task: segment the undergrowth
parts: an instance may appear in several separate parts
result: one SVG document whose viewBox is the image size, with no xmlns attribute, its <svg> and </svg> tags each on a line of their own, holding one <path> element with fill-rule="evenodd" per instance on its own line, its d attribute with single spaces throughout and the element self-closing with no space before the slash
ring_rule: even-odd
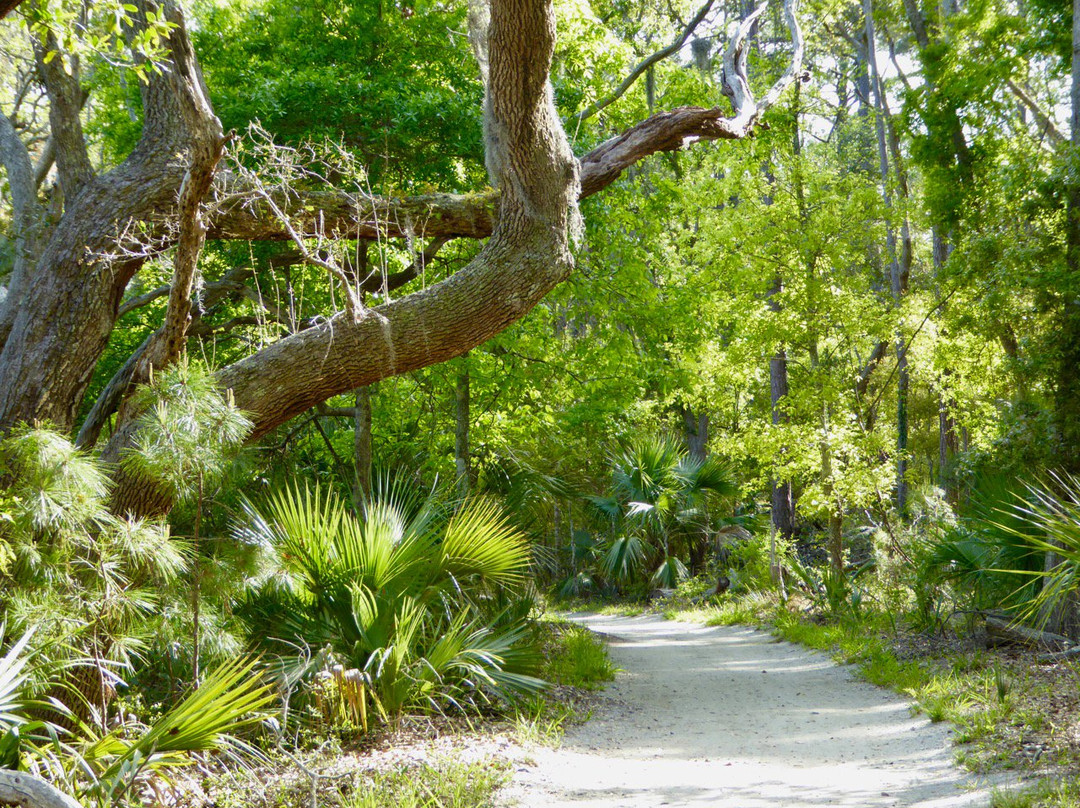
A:
<svg viewBox="0 0 1080 808">
<path fill-rule="evenodd" d="M 471 763 L 444 759 L 415 766 L 404 766 L 366 776 L 354 791 L 341 802 L 343 808 L 486 808 L 495 804 L 494 794 L 509 781 L 510 767 L 508 762 L 494 758 Z"/>
</svg>

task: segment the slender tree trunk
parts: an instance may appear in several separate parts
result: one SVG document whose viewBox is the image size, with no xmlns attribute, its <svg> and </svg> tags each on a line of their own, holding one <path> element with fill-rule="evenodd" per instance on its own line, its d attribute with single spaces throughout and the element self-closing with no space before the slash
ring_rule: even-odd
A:
<svg viewBox="0 0 1080 808">
<path fill-rule="evenodd" d="M 1057 421 L 1063 448 L 1063 463 L 1067 470 L 1075 473 L 1080 471 L 1080 339 L 1080 180 L 1072 175 L 1067 189 L 1066 228 L 1066 256 L 1070 285 L 1062 319 L 1062 351 L 1055 405 Z M 1072 160 L 1080 154 L 1080 0 L 1073 0 L 1071 114 L 1070 125 Z M 1080 594 L 1074 590 L 1064 597 L 1056 607 L 1043 616 L 1048 631 L 1064 633 L 1074 639 L 1080 636 Z M 1064 561 L 1058 553 L 1048 552 L 1045 559 L 1045 571 L 1050 572 Z"/>
<path fill-rule="evenodd" d="M 908 464 L 908 411 L 909 377 L 906 344 L 902 331 L 898 328 L 896 339 L 897 377 L 897 427 L 895 502 L 900 519 L 906 518 L 908 506 L 907 468 Z M 877 61 L 875 31 L 872 0 L 863 0 L 866 31 L 867 61 L 869 66 L 876 113 L 875 118 L 883 199 L 887 210 L 892 210 L 893 202 L 890 190 L 889 143 L 886 127 L 888 120 L 881 75 Z M 899 310 L 906 287 L 911 261 L 910 227 L 905 213 L 902 225 L 902 255 L 891 223 L 886 223 L 886 237 L 890 260 L 890 285 L 895 307 Z M 898 176 L 901 195 L 906 198 L 906 181 L 899 163 L 899 151 L 894 141 L 894 161 Z"/>
<path fill-rule="evenodd" d="M 822 436 L 820 441 L 822 494 L 828 511 L 827 547 L 831 567 L 838 580 L 842 580 L 845 573 L 843 535 L 843 513 L 836 495 L 833 475 L 832 450 L 830 431 L 831 427 L 831 415 L 827 405 L 822 410 Z"/>
<path fill-rule="evenodd" d="M 1066 204 L 1066 259 L 1069 281 L 1060 322 L 1060 352 L 1055 399 L 1055 419 L 1060 436 L 1062 465 L 1072 473 L 1080 472 L 1080 274 L 1080 181 L 1075 172 L 1067 173 Z M 1080 160 L 1080 0 L 1073 0 L 1071 115 L 1070 121 L 1071 160 Z"/>
<path fill-rule="evenodd" d="M 682 404 L 679 408 L 683 421 L 685 442 L 689 455 L 696 460 L 704 461 L 707 455 L 707 446 L 709 438 L 709 416 L 707 411 L 694 412 L 693 408 Z"/>
<path fill-rule="evenodd" d="M 459 498 L 463 500 L 469 495 L 473 486 L 471 464 L 469 438 L 471 393 L 468 354 L 463 357 L 456 379 L 455 392 L 455 465 Z"/>
<path fill-rule="evenodd" d="M 372 438 L 372 398 L 373 386 L 364 386 L 356 390 L 354 408 L 354 483 L 353 500 L 358 512 L 362 512 L 372 497 L 372 465 L 373 461 Z"/>
<path fill-rule="evenodd" d="M 795 510 L 792 486 L 790 480 L 779 480 L 774 475 L 771 479 L 771 518 L 773 527 L 777 534 L 789 541 L 793 539 L 795 532 Z M 770 360 L 770 386 L 771 416 L 773 427 L 787 423 L 788 416 L 784 408 L 789 393 L 787 361 L 786 351 L 782 347 Z M 775 294 L 779 292 L 782 280 L 777 276 L 774 286 L 775 292 L 770 294 L 769 305 L 775 311 L 779 312 L 779 304 L 775 299 Z"/>
</svg>

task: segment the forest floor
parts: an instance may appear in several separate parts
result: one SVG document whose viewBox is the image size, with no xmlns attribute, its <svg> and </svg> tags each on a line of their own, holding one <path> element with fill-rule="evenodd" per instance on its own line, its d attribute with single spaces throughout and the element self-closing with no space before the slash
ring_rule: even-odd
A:
<svg viewBox="0 0 1080 808">
<path fill-rule="evenodd" d="M 977 776 L 954 766 L 948 725 L 913 716 L 908 703 L 890 691 L 856 680 L 851 668 L 836 664 L 827 657 L 747 627 L 706 627 L 669 621 L 657 614 L 632 617 L 581 615 L 575 619 L 607 637 L 611 656 L 622 671 L 594 707 L 592 720 L 568 730 L 559 749 L 540 748 L 516 763 L 513 781 L 501 794 L 506 806 L 604 808 L 670 805 L 751 808 L 782 805 L 788 808 L 900 806 L 935 808 L 990 805 L 992 791 L 1017 781 L 1016 775 Z"/>
</svg>

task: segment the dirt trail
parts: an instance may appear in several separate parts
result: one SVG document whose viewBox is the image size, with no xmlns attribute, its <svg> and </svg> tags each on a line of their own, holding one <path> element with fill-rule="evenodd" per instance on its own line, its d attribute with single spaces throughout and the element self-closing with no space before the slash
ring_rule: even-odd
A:
<svg viewBox="0 0 1080 808">
<path fill-rule="evenodd" d="M 911 715 L 907 703 L 888 691 L 856 680 L 849 669 L 835 665 L 826 657 L 746 628 L 703 628 L 650 616 L 629 618 L 584 616 L 579 621 L 608 636 L 613 661 L 623 670 L 589 723 L 568 732 L 560 750 L 540 749 L 531 756 L 536 765 L 519 765 L 514 784 L 506 792 L 506 804 L 529 807 L 630 808 L 649 806 L 714 806 L 718 808 L 794 808 L 904 806 L 935 808 L 990 805 L 990 784 L 953 766 L 948 728 Z"/>
</svg>

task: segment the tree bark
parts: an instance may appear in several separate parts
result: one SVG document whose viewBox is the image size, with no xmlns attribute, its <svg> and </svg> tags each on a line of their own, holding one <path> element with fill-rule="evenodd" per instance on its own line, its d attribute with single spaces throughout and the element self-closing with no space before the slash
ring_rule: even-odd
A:
<svg viewBox="0 0 1080 808">
<path fill-rule="evenodd" d="M 373 457 L 372 434 L 372 386 L 365 386 L 356 390 L 354 412 L 354 490 L 353 494 L 354 504 L 358 511 L 363 509 L 372 496 L 372 471 Z"/>
<path fill-rule="evenodd" d="M 57 166 L 68 165 L 61 173 L 66 205 L 63 215 L 38 258 L 33 280 L 19 299 L 6 302 L 18 307 L 0 351 L 0 433 L 23 421 L 49 421 L 61 429 L 70 430 L 95 364 L 109 337 L 123 292 L 136 270 L 168 240 L 166 223 L 175 221 L 176 199 L 195 148 L 220 139 L 220 125 L 211 111 L 179 8 L 168 4 L 163 11 L 175 26 L 168 40 L 170 59 L 162 72 L 152 74 L 143 88 L 144 122 L 141 140 L 123 164 L 103 176 L 87 176 L 80 157 L 62 156 L 66 143 L 57 140 Z M 75 124 L 67 120 L 57 125 L 69 135 Z M 139 13 L 157 7 L 143 0 Z M 139 232 L 141 222 L 147 225 L 149 236 Z"/>
<path fill-rule="evenodd" d="M 891 210 L 893 206 L 890 184 L 889 151 L 892 146 L 893 166 L 897 175 L 899 191 L 903 197 L 907 196 L 906 176 L 900 161 L 898 143 L 888 115 L 876 53 L 876 41 L 872 0 L 864 0 L 867 55 L 876 112 L 875 118 L 883 199 L 887 210 Z M 900 519 L 906 518 L 908 494 L 907 472 L 908 460 L 908 412 L 909 378 L 906 343 L 902 331 L 898 327 L 896 339 L 897 375 L 897 424 L 895 502 Z M 901 243 L 899 247 L 891 224 L 886 223 L 886 237 L 890 260 L 890 284 L 894 305 L 898 312 L 907 286 L 912 258 L 912 250 L 909 223 L 906 214 L 902 220 Z"/>
<path fill-rule="evenodd" d="M 1071 473 L 1080 473 L 1080 361 L 1080 180 L 1074 171 L 1068 173 L 1066 192 L 1066 265 L 1070 281 L 1060 319 L 1060 339 L 1061 351 L 1058 363 L 1055 397 L 1055 419 L 1061 442 L 1062 465 Z M 1080 161 L 1080 0 L 1073 0 L 1070 131 L 1072 160 Z"/>
<path fill-rule="evenodd" d="M 469 442 L 471 393 L 470 388 L 470 376 L 468 362 L 468 353 L 462 359 L 462 364 L 456 377 L 455 388 L 455 466 L 459 499 L 465 500 L 470 493 L 473 485 Z"/>
<path fill-rule="evenodd" d="M 790 479 L 784 480 L 773 475 L 770 479 L 771 495 L 771 518 L 774 531 L 786 540 L 792 540 L 795 534 L 795 506 L 792 485 Z M 786 400 L 790 393 L 786 350 L 782 347 L 769 359 L 771 421 L 774 427 L 787 423 Z M 771 311 L 779 313 L 781 309 L 778 297 L 783 287 L 783 278 L 777 273 L 773 286 L 768 295 L 768 304 Z"/>
<path fill-rule="evenodd" d="M 0 769 L 0 804 L 18 806 L 22 808 L 81 808 L 80 803 L 68 794 L 60 791 L 43 779 L 31 774 Z"/>
<path fill-rule="evenodd" d="M 679 407 L 683 420 L 685 441 L 689 455 L 697 461 L 705 461 L 707 454 L 707 448 L 709 437 L 709 414 L 705 410 L 695 413 L 692 407 L 683 405 Z"/>
<path fill-rule="evenodd" d="M 219 372 L 218 380 L 253 417 L 255 438 L 328 397 L 463 354 L 518 320 L 569 274 L 572 266 L 568 236 L 579 198 L 602 189 L 633 163 L 657 151 L 680 148 L 695 140 L 736 139 L 750 135 L 764 113 L 800 74 L 803 43 L 792 0 L 783 7 L 795 46 L 791 65 L 759 102 L 753 98 L 746 75 L 746 26 L 740 27 L 725 56 L 724 89 L 734 106 L 730 119 L 716 109 L 686 108 L 656 115 L 592 151 L 580 173 L 555 111 L 547 79 L 554 45 L 554 13 L 549 0 L 494 0 L 490 25 L 490 82 L 485 104 L 489 159 L 497 194 L 477 199 L 441 197 L 390 203 L 379 215 L 391 228 L 365 230 L 372 205 L 335 194 L 324 195 L 309 219 L 322 218 L 324 232 L 363 238 L 399 234 L 437 238 L 461 233 L 490 239 L 471 264 L 438 285 L 351 317 L 339 313 Z M 198 144 L 219 139 L 220 130 L 208 103 L 179 8 L 169 3 L 164 12 L 176 26 L 168 41 L 170 60 L 166 70 L 152 76 L 144 89 L 144 127 L 139 145 L 121 166 L 99 177 L 64 169 L 79 190 L 68 197 L 65 212 L 43 251 L 0 353 L 0 433 L 21 421 L 47 420 L 68 431 L 112 327 L 125 286 L 145 260 L 176 242 L 177 196 Z M 265 209 L 247 199 L 226 195 L 207 218 L 207 237 L 291 239 L 288 228 L 268 221 Z M 153 487 L 119 472 L 116 494 L 117 509 L 150 514 L 169 505 Z M 102 456 L 114 461 L 133 436 L 132 422 L 117 430 Z"/>
</svg>

